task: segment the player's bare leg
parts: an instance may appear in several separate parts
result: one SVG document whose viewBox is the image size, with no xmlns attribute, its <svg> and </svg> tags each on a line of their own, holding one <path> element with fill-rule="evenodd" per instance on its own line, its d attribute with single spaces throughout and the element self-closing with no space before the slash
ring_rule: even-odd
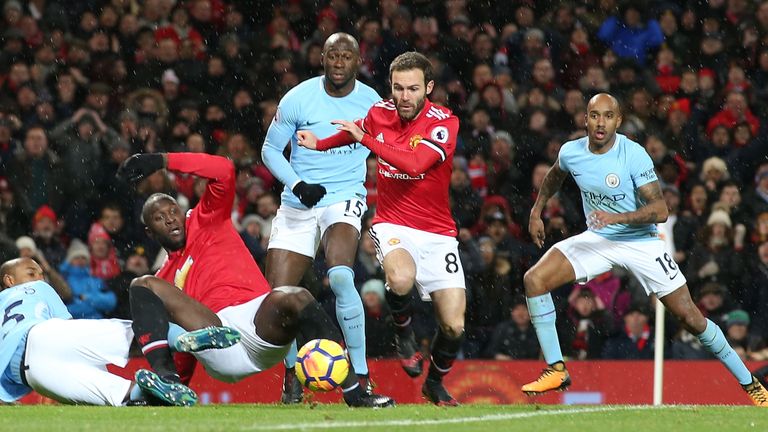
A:
<svg viewBox="0 0 768 432">
<path fill-rule="evenodd" d="M 721 329 L 711 321 L 705 318 L 692 300 L 687 285 L 683 286 L 661 298 L 661 301 L 665 306 L 679 321 L 686 330 L 697 337 L 704 347 L 715 355 L 734 376 L 739 382 L 744 390 L 749 396 L 755 405 L 768 407 L 768 392 L 749 371 L 727 341 Z"/>
<path fill-rule="evenodd" d="M 336 298 L 335 310 L 338 323 L 344 335 L 344 339 L 351 363 L 362 386 L 371 392 L 373 388 L 369 376 L 366 356 L 365 333 L 365 313 L 360 295 L 355 285 L 353 268 L 358 246 L 360 234 L 357 228 L 351 224 L 340 222 L 332 225 L 324 232 L 322 241 L 330 286 Z"/>
<path fill-rule="evenodd" d="M 239 340 L 239 334 L 233 330 L 223 328 L 219 317 L 205 306 L 185 294 L 180 290 L 166 281 L 154 276 L 143 276 L 133 280 L 129 288 L 133 330 L 137 341 L 149 363 L 162 379 L 172 382 L 178 382 L 179 378 L 173 360 L 168 340 L 169 323 L 174 322 L 189 332 L 183 335 L 182 351 L 193 351 L 211 348 L 222 348 L 230 346 Z"/>
<path fill-rule="evenodd" d="M 390 308 L 396 329 L 396 346 L 401 365 L 407 374 L 412 377 L 418 377 L 423 371 L 423 357 L 419 347 L 416 342 L 414 333 L 411 324 L 413 307 L 411 297 L 411 291 L 415 283 L 416 271 L 415 261 L 405 249 L 395 249 L 384 256 L 383 267 L 385 272 L 387 289 L 386 294 L 386 299 Z"/>
<path fill-rule="evenodd" d="M 561 251 L 553 247 L 548 250 L 545 254 L 524 276 L 524 283 L 529 311 L 545 360 L 548 365 L 537 380 L 527 384 L 522 387 L 523 392 L 530 395 L 540 394 L 552 390 L 565 390 L 572 383 L 564 363 L 555 326 L 556 314 L 550 291 L 575 279 L 575 272 L 571 264 Z"/>
<path fill-rule="evenodd" d="M 267 296 L 254 317 L 254 322 L 257 334 L 266 341 L 275 345 L 285 345 L 296 339 L 301 346 L 310 340 L 323 338 L 341 342 L 342 338 L 340 333 L 333 323 L 331 319 L 322 309 L 311 294 L 304 288 L 292 286 L 276 287 Z M 354 373 L 350 373 L 342 384 L 345 402 L 352 407 L 367 407 L 380 408 L 394 405 L 394 401 L 390 398 L 365 392 Z"/>
<path fill-rule="evenodd" d="M 289 250 L 273 248 L 268 250 L 265 261 L 265 275 L 270 287 L 298 286 L 303 276 L 312 264 L 312 258 Z M 281 402 L 285 404 L 293 404 L 300 403 L 303 398 L 303 388 L 296 377 L 295 372 L 295 366 L 297 350 L 296 343 L 294 342 L 284 361 L 285 371 L 281 394 Z"/>
<path fill-rule="evenodd" d="M 464 321 L 466 305 L 466 290 L 461 288 L 450 288 L 432 292 L 431 296 L 434 306 L 439 327 L 432 344 L 430 365 L 427 377 L 422 388 L 422 394 L 437 406 L 457 406 L 458 402 L 448 393 L 443 384 L 443 378 L 450 370 L 461 346 L 464 338 Z"/>
</svg>

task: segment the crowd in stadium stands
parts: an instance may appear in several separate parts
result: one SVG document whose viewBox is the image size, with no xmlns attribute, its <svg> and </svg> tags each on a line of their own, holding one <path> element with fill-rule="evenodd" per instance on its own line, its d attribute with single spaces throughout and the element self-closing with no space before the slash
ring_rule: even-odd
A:
<svg viewBox="0 0 768 432">
<path fill-rule="evenodd" d="M 36 257 L 62 294 L 75 318 L 128 317 L 127 290 L 131 278 L 157 270 L 165 254 L 145 234 L 138 215 L 145 198 L 158 191 L 172 194 L 187 208 L 195 205 L 205 187 L 196 177 L 157 172 L 134 190 L 114 175 L 119 164 L 133 153 L 171 151 L 206 152 L 230 157 L 237 169 L 237 199 L 231 215 L 253 257 L 262 265 L 282 187 L 260 161 L 261 145 L 281 95 L 301 81 L 322 72 L 321 45 L 332 32 L 346 31 L 359 39 L 362 62 L 359 78 L 388 98 L 388 65 L 399 53 L 417 49 L 432 60 L 437 81 L 430 100 L 453 110 L 462 120 L 450 191 L 467 283 L 466 341 L 462 357 L 508 359 L 539 358 L 539 348 L 523 298 L 522 275 L 543 253 L 528 238 L 528 214 L 544 176 L 563 142 L 584 135 L 585 102 L 596 92 L 608 91 L 622 101 L 624 119 L 619 131 L 643 145 L 655 162 L 671 218 L 661 229 L 701 311 L 724 329 L 731 344 L 745 359 L 768 360 L 768 139 L 768 1 L 726 0 L 693 1 L 533 0 L 185 0 L 4 0 L 0 32 L 0 262 L 20 255 Z M 565 286 L 555 292 L 563 354 L 572 359 L 645 359 L 654 356 L 653 310 L 636 280 L 621 268 L 579 285 Z M 368 352 L 371 357 L 394 356 L 393 330 L 373 241 L 363 234 L 354 271 L 367 314 Z M 578 190 L 570 180 L 549 203 L 544 213 L 548 247 L 585 227 Z M 688 359 L 708 358 L 696 338 L 668 321 L 666 357 Z M 304 282 L 332 310 L 332 300 L 321 255 Z M 416 318 L 417 337 L 427 342 L 435 330 L 431 307 L 423 304 Z M 376 205 L 375 160 L 370 158 L 367 185 L 371 213 Z"/>
</svg>

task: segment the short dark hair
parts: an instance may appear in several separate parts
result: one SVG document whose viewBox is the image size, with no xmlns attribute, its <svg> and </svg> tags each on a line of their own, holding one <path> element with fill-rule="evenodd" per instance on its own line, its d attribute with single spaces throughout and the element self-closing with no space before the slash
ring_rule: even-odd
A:
<svg viewBox="0 0 768 432">
<path fill-rule="evenodd" d="M 414 51 L 410 52 L 407 52 L 400 55 L 395 58 L 390 65 L 390 80 L 394 71 L 404 71 L 416 69 L 420 69 L 424 73 L 425 85 L 434 79 L 432 65 L 428 58 L 422 54 Z"/>
</svg>

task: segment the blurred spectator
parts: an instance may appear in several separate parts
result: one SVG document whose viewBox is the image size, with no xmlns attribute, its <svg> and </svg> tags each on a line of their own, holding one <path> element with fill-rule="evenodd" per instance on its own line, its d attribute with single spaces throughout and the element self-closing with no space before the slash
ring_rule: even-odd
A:
<svg viewBox="0 0 768 432">
<path fill-rule="evenodd" d="M 32 236 L 38 248 L 51 264 L 54 268 L 58 268 L 59 265 L 64 262 L 66 251 L 60 236 L 58 219 L 56 213 L 48 206 L 41 206 L 34 214 L 32 221 Z"/>
<path fill-rule="evenodd" d="M 748 313 L 739 309 L 728 312 L 724 317 L 725 323 L 724 333 L 729 343 L 744 361 L 748 360 L 748 354 L 756 343 L 750 336 L 748 330 L 750 319 Z"/>
<path fill-rule="evenodd" d="M 756 215 L 768 211 L 768 162 L 762 162 L 757 169 L 754 178 L 754 188 L 750 194 L 745 197 L 745 205 L 750 211 L 752 215 Z"/>
<path fill-rule="evenodd" d="M 57 153 L 61 158 L 66 180 L 58 185 L 68 191 L 72 191 L 64 217 L 68 234 L 77 237 L 83 237 L 87 233 L 98 191 L 96 182 L 99 177 L 99 171 L 104 149 L 109 148 L 118 137 L 116 132 L 105 125 L 97 113 L 89 109 L 81 108 L 69 119 L 64 120 L 51 132 L 50 136 L 54 143 Z"/>
<path fill-rule="evenodd" d="M 67 305 L 68 310 L 75 318 L 98 319 L 103 318 L 113 310 L 117 301 L 115 293 L 111 291 L 107 291 L 104 282 L 90 273 L 90 254 L 86 245 L 76 238 L 68 248 L 65 262 L 60 265 L 59 270 L 62 275 L 67 281 L 72 291 L 73 298 Z"/>
<path fill-rule="evenodd" d="M 262 226 L 259 216 L 250 214 L 245 216 L 240 223 L 240 236 L 256 262 L 261 266 L 263 266 L 266 255 L 266 249 L 268 242 L 268 235 L 263 235 Z"/>
<path fill-rule="evenodd" d="M 16 247 L 19 251 L 19 257 L 26 258 L 32 258 L 39 264 L 43 272 L 45 279 L 54 289 L 64 302 L 69 302 L 72 298 L 72 292 L 66 280 L 57 272 L 55 268 L 50 265 L 42 252 L 37 247 L 33 239 L 28 236 L 21 236 L 15 240 Z"/>
<path fill-rule="evenodd" d="M 650 52 L 660 46 L 664 40 L 664 36 L 657 20 L 645 17 L 649 10 L 645 2 L 631 2 L 625 1 L 619 6 L 618 15 L 610 17 L 603 22 L 596 36 L 607 45 L 620 57 L 632 59 L 640 65 L 645 65 Z"/>
<path fill-rule="evenodd" d="M 623 328 L 617 334 L 606 341 L 602 353 L 602 358 L 606 359 L 625 360 L 631 360 L 652 359 L 654 354 L 655 337 L 652 328 L 649 324 L 649 314 L 644 308 L 637 306 L 632 306 L 625 315 Z"/>
<path fill-rule="evenodd" d="M 768 341 L 768 316 L 765 312 L 768 307 L 768 241 L 764 241 L 758 245 L 751 263 L 754 269 L 749 280 L 749 287 L 747 291 L 751 294 L 751 298 L 744 309 L 749 311 L 754 320 L 753 325 L 753 332 Z"/>
<path fill-rule="evenodd" d="M 497 325 L 490 342 L 485 352 L 485 357 L 500 360 L 510 360 L 535 359 L 539 358 L 540 349 L 534 328 L 531 324 L 527 306 L 524 300 L 518 299 L 510 308 L 510 319 L 504 321 Z"/>
<path fill-rule="evenodd" d="M 695 245 L 689 257 L 686 276 L 694 292 L 706 282 L 717 282 L 726 286 L 729 294 L 733 300 L 741 305 L 745 298 L 744 287 L 745 263 L 741 254 L 735 251 L 733 241 L 733 231 L 731 218 L 725 210 L 716 209 L 712 211 L 708 219 L 707 224 L 703 229 L 700 242 Z"/>
<path fill-rule="evenodd" d="M 512 287 L 519 286 L 520 275 L 510 259 L 510 252 L 502 248 L 500 250 L 492 238 L 482 237 L 478 242 L 485 269 L 474 277 L 473 283 L 469 285 L 467 290 L 466 325 L 466 338 L 464 351 L 466 358 L 476 358 L 485 351 L 490 341 L 496 326 L 506 319 L 512 303 L 513 294 Z M 491 226 L 499 223 L 494 221 Z"/>
<path fill-rule="evenodd" d="M 16 238 L 24 234 L 28 231 L 28 225 L 29 215 L 24 212 L 17 200 L 14 192 L 6 178 L 0 176 L 0 232 L 4 233 L 11 238 Z"/>
<path fill-rule="evenodd" d="M 747 99 L 744 93 L 739 90 L 730 90 L 727 94 L 722 110 L 715 114 L 707 123 L 707 133 L 711 133 L 714 128 L 719 125 L 725 126 L 730 129 L 740 122 L 745 121 L 750 125 L 752 134 L 756 135 L 760 127 L 760 121 L 751 111 L 747 103 Z"/>
<path fill-rule="evenodd" d="M 107 281 L 107 288 L 116 295 L 116 305 L 112 312 L 106 315 L 108 317 L 122 319 L 130 319 L 130 307 L 128 289 L 132 280 L 137 277 L 150 274 L 148 260 L 143 246 L 138 246 L 127 254 L 124 268 L 119 275 Z"/>
<path fill-rule="evenodd" d="M 91 274 L 96 277 L 105 281 L 117 276 L 120 273 L 121 269 L 113 243 L 109 234 L 101 223 L 96 222 L 91 225 L 88 235 L 88 244 L 90 255 L 90 264 Z"/>
<path fill-rule="evenodd" d="M 365 313 L 366 345 L 366 356 L 373 358 L 388 358 L 397 357 L 394 340 L 395 336 L 395 326 L 387 304 L 385 300 L 385 289 L 383 281 L 376 279 L 369 279 L 362 287 L 360 291 Z"/>
<path fill-rule="evenodd" d="M 697 305 L 705 317 L 709 319 L 722 328 L 724 328 L 724 323 L 723 321 L 725 313 L 732 308 L 725 288 L 720 284 L 716 282 L 706 282 L 698 292 L 695 297 L 697 300 Z"/>
<path fill-rule="evenodd" d="M 684 271 L 687 265 L 688 252 L 692 250 L 696 241 L 696 236 L 698 228 L 698 224 L 695 219 L 681 211 L 680 206 L 680 192 L 678 188 L 672 185 L 667 185 L 662 188 L 664 198 L 669 212 L 669 215 L 666 222 L 657 224 L 660 234 L 667 243 L 667 249 L 674 260 Z"/>
<path fill-rule="evenodd" d="M 568 300 L 569 305 L 565 315 L 566 319 L 560 320 L 558 332 L 560 338 L 563 355 L 569 359 L 580 360 L 600 358 L 607 337 L 611 328 L 610 319 L 606 314 L 605 305 L 600 297 L 596 296 L 591 288 L 578 286 L 572 290 Z"/>
<path fill-rule="evenodd" d="M 468 172 L 468 165 L 467 160 L 462 157 L 457 156 L 453 160 L 454 168 L 451 175 L 449 196 L 451 200 L 452 213 L 458 227 L 462 228 L 464 227 L 468 228 L 474 226 L 477 220 L 482 203 L 482 199 L 478 193 L 472 187 Z"/>
<path fill-rule="evenodd" d="M 16 154 L 8 169 L 8 180 L 21 207 L 26 214 L 34 214 L 35 210 L 44 205 L 48 205 L 59 212 L 63 207 L 67 183 L 65 169 L 59 158 L 48 146 L 48 137 L 44 129 L 32 126 L 27 130 L 22 151 Z"/>
</svg>

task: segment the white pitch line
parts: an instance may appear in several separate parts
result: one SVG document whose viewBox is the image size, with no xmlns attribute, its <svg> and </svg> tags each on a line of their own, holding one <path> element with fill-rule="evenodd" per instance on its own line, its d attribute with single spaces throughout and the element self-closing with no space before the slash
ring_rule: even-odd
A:
<svg viewBox="0 0 768 432">
<path fill-rule="evenodd" d="M 278 425 L 256 425 L 244 427 L 241 430 L 303 430 L 349 428 L 404 426 L 440 425 L 496 421 L 546 416 L 581 414 L 622 411 L 641 410 L 651 410 L 684 407 L 680 405 L 672 405 L 654 406 L 648 405 L 646 406 L 624 406 L 590 407 L 578 409 L 564 409 L 502 414 L 496 414 L 468 417 L 459 417 L 444 419 L 402 420 L 360 421 L 327 421 L 323 423 L 297 423 Z"/>
</svg>

